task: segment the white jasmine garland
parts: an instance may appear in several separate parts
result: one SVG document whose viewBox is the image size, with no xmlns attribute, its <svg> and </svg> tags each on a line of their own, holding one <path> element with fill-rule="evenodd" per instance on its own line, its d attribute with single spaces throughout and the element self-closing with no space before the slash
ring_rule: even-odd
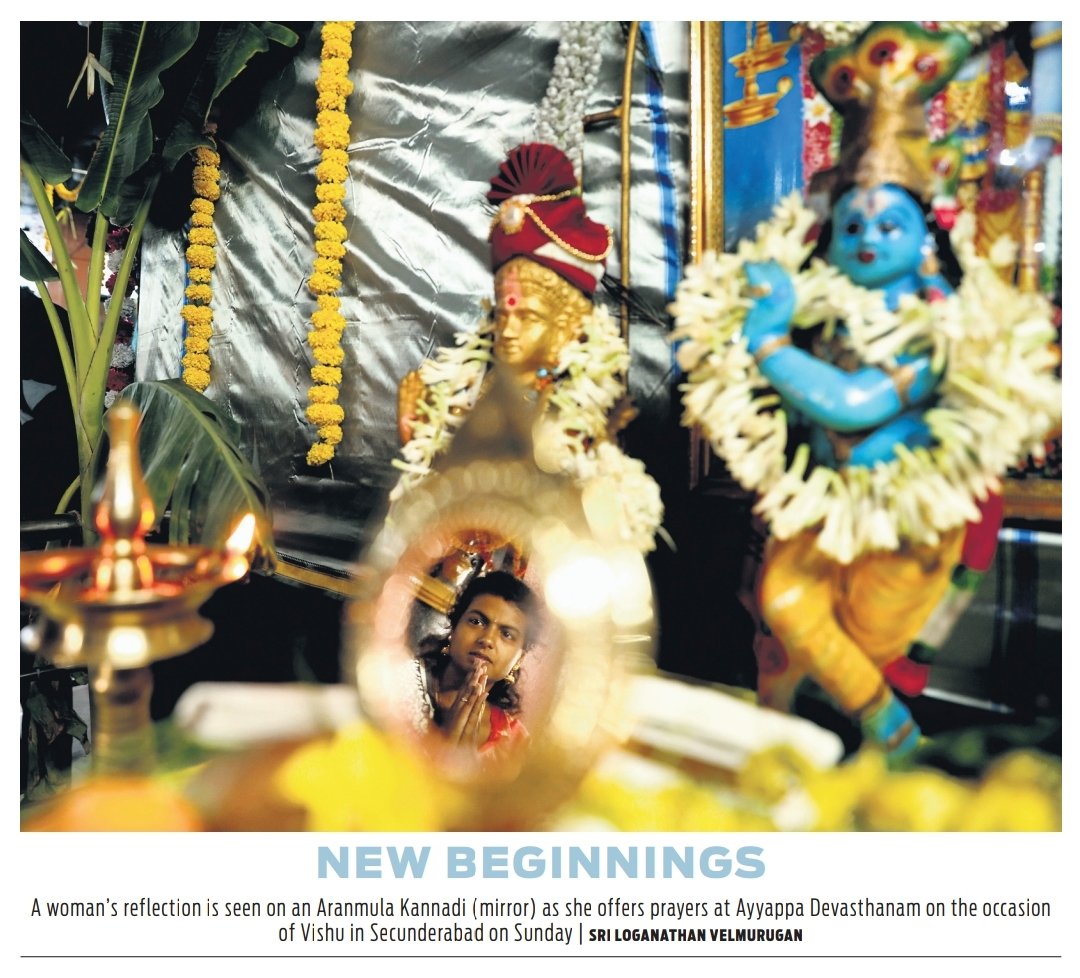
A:
<svg viewBox="0 0 1080 978">
<path fill-rule="evenodd" d="M 609 313 L 601 307 L 596 307 L 583 319 L 579 335 L 564 346 L 553 372 L 553 381 L 547 392 L 547 413 L 536 438 L 542 467 L 569 476 L 584 492 L 594 478 L 603 480 L 608 490 L 618 492 L 619 521 L 615 532 L 620 541 L 649 552 L 664 514 L 657 485 L 638 460 L 628 458 L 608 437 L 608 415 L 626 393 L 623 377 L 629 365 L 629 351 Z M 435 458 L 444 452 L 478 398 L 493 357 L 494 325 L 489 319 L 473 334 L 458 334 L 455 347 L 442 347 L 436 357 L 425 361 L 419 371 L 426 388 L 418 403 L 413 435 L 393 464 L 404 472 L 389 497 L 394 503 L 429 475 Z"/>
<path fill-rule="evenodd" d="M 906 296 L 894 313 L 887 309 L 882 292 L 863 289 L 819 259 L 800 270 L 812 247 L 805 234 L 816 218 L 794 194 L 779 204 L 770 220 L 759 225 L 754 239 L 741 242 L 737 254 L 706 254 L 698 265 L 688 268 L 671 309 L 677 320 L 672 339 L 683 341 L 676 356 L 689 377 L 683 387 L 684 424 L 699 424 L 740 485 L 760 495 L 755 508 L 778 538 L 787 539 L 806 529 L 819 528 L 817 547 L 845 565 L 864 552 L 894 549 L 903 542 L 935 543 L 944 532 L 978 517 L 975 501 L 998 489 L 1005 469 L 1027 455 L 1043 456 L 1043 440 L 1061 416 L 1061 392 L 1049 305 L 1041 296 L 1022 293 L 1001 281 L 989 262 L 974 253 L 972 217 L 963 214 L 952 233 L 952 242 L 965 276 L 956 294 L 934 303 Z M 925 415 L 936 443 L 931 449 L 898 447 L 895 461 L 836 470 L 821 465 L 811 468 L 809 446 L 799 445 L 788 462 L 787 420 L 778 397 L 748 351 L 741 326 L 752 303 L 742 269 L 746 262 L 777 260 L 792 278 L 797 298 L 792 328 L 845 323 L 844 340 L 863 362 L 891 367 L 898 353 L 921 345 L 933 352 L 935 368 L 943 371 L 936 404 Z"/>
<path fill-rule="evenodd" d="M 968 41 L 974 45 L 980 44 L 992 35 L 1005 29 L 1008 25 L 1008 21 L 937 21 L 937 29 L 942 32 L 953 31 L 963 34 Z"/>
<path fill-rule="evenodd" d="M 824 39 L 826 49 L 848 44 L 861 34 L 873 22 L 869 21 L 805 21 L 801 24 L 806 28 L 818 34 Z"/>
<path fill-rule="evenodd" d="M 432 462 L 449 447 L 453 435 L 477 400 L 489 365 L 493 361 L 494 323 L 487 321 L 473 334 L 462 332 L 455 335 L 455 347 L 441 347 L 435 359 L 426 359 L 420 367 L 420 377 L 426 388 L 417 403 L 411 438 L 401 449 L 401 458 L 393 460 L 392 464 L 404 472 L 389 496 L 393 503 L 430 474 Z"/>
<path fill-rule="evenodd" d="M 130 345 L 122 343 L 115 343 L 113 347 L 110 359 L 110 366 L 114 368 L 123 369 L 131 366 L 135 360 L 135 354 Z"/>
<path fill-rule="evenodd" d="M 563 150 L 570 159 L 580 180 L 584 146 L 583 119 L 587 102 L 596 84 L 602 60 L 598 31 L 603 25 L 592 22 L 564 22 L 561 27 L 560 40 L 551 78 L 544 97 L 537 111 L 536 137 L 539 142 L 551 144 Z"/>
<path fill-rule="evenodd" d="M 624 543 L 644 553 L 654 550 L 656 533 L 664 533 L 661 527 L 664 512 L 658 484 L 646 471 L 644 464 L 638 459 L 628 456 L 609 440 L 597 444 L 594 451 L 579 453 L 574 456 L 575 477 L 583 490 L 586 513 L 590 515 L 590 524 L 598 535 L 603 535 L 610 521 L 612 542 Z M 610 511 L 610 520 L 604 515 L 597 519 L 595 515 L 596 507 L 590 505 L 590 499 L 594 500 L 599 508 Z"/>
</svg>

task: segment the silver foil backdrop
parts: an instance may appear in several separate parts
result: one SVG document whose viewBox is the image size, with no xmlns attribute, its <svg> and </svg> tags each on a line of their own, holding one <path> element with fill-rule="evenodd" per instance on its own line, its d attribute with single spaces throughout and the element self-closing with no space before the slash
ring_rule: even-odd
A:
<svg viewBox="0 0 1080 978">
<path fill-rule="evenodd" d="M 315 430 L 304 418 L 311 360 L 305 338 L 314 301 L 305 284 L 314 254 L 312 230 L 318 153 L 312 143 L 320 42 L 318 22 L 310 26 L 284 70 L 272 76 L 240 118 L 224 119 L 217 136 L 222 159 L 222 193 L 214 219 L 219 242 L 214 280 L 211 399 L 224 406 L 240 425 L 243 445 L 270 488 L 279 547 L 327 566 L 352 558 L 381 514 L 396 476 L 396 396 L 399 379 L 458 331 L 474 329 L 493 290 L 486 239 L 493 211 L 484 198 L 489 182 L 509 148 L 534 138 L 535 111 L 547 87 L 558 42 L 558 23 L 358 23 L 353 38 L 348 239 L 341 295 L 347 322 L 341 402 L 346 412 L 343 441 L 330 465 L 309 469 L 304 460 Z M 686 237 L 688 24 L 659 22 L 651 27 L 656 71 L 638 54 L 630 118 L 632 167 L 631 283 L 638 297 L 660 317 L 634 316 L 631 325 L 631 389 L 641 413 L 627 431 L 627 449 L 642 458 L 662 483 L 682 476 L 659 443 L 678 430 L 665 309 L 669 296 L 672 220 L 677 223 L 680 262 Z M 138 379 L 174 377 L 180 374 L 185 237 L 182 228 L 151 227 L 145 239 L 138 330 Z M 617 237 L 607 271 L 619 276 L 619 128 L 609 123 L 587 131 L 583 194 L 590 215 L 614 228 Z M 590 114 L 612 109 L 620 102 L 626 36 L 619 22 L 597 22 L 594 36 L 604 52 L 601 75 L 587 107 Z M 675 207 L 664 238 L 657 152 L 661 121 L 666 125 Z M 601 290 L 596 295 L 617 313 L 616 302 Z"/>
</svg>

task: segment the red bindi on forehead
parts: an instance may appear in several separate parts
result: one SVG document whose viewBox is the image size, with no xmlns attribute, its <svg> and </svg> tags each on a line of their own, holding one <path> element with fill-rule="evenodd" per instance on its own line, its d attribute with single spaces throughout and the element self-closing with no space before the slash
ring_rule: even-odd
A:
<svg viewBox="0 0 1080 978">
<path fill-rule="evenodd" d="M 513 307 L 520 303 L 523 297 L 520 279 L 513 268 L 497 282 L 497 298 L 499 306 L 508 307 Z"/>
</svg>

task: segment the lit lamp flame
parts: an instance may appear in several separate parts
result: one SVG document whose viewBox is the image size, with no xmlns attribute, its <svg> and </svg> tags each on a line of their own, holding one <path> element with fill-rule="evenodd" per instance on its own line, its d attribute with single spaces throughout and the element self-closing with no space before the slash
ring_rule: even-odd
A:
<svg viewBox="0 0 1080 978">
<path fill-rule="evenodd" d="M 234 581 L 243 577 L 248 571 L 250 564 L 248 553 L 253 541 L 256 525 L 255 515 L 249 512 L 243 516 L 225 543 L 224 550 L 224 561 L 222 573 L 227 580 Z"/>
<path fill-rule="evenodd" d="M 221 549 L 194 545 L 147 544 L 145 537 L 154 522 L 152 500 L 142 475 L 137 443 L 138 413 L 134 405 L 122 401 L 108 413 L 110 452 L 104 481 L 95 510 L 95 524 L 101 536 L 100 545 L 42 554 L 24 553 L 20 559 L 20 598 L 42 612 L 22 634 L 23 645 L 65 669 L 81 664 L 88 667 L 95 714 L 95 749 L 93 757 L 95 771 L 149 771 L 154 763 L 154 737 L 150 714 L 152 663 L 188 651 L 208 641 L 214 625 L 197 611 L 214 591 L 247 575 L 257 523 L 254 514 L 245 514 Z"/>
</svg>

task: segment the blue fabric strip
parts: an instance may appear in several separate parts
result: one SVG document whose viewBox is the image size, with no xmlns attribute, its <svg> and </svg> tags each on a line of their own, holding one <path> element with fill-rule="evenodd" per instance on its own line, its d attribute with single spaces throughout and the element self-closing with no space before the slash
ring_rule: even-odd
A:
<svg viewBox="0 0 1080 978">
<path fill-rule="evenodd" d="M 665 269 L 665 294 L 668 301 L 673 300 L 681 272 L 680 243 L 676 194 L 671 155 L 671 135 L 663 98 L 663 90 L 659 78 L 663 74 L 658 60 L 654 28 L 652 22 L 641 22 L 641 33 L 649 66 L 655 70 L 646 73 L 646 89 L 651 115 L 656 178 L 661 200 L 661 233 L 664 249 L 663 261 Z"/>
</svg>

